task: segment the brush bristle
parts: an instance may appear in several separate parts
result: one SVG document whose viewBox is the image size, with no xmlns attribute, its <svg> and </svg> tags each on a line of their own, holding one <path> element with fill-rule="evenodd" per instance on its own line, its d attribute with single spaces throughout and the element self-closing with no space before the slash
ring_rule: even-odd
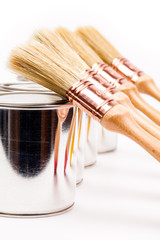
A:
<svg viewBox="0 0 160 240">
<path fill-rule="evenodd" d="M 30 43 L 23 47 L 18 48 L 12 51 L 9 61 L 9 67 L 14 71 L 20 75 L 39 84 L 43 85 L 43 86 L 52 90 L 65 97 L 68 90 L 72 85 L 81 79 L 81 75 L 80 71 L 83 70 L 84 72 L 83 66 L 79 63 L 82 69 L 78 71 L 79 70 L 74 71 L 61 55 L 62 51 L 58 53 L 52 50 L 52 51 L 42 44 L 34 41 Z"/>
<path fill-rule="evenodd" d="M 82 59 L 86 62 L 88 66 L 92 67 L 92 65 L 98 62 L 102 62 L 101 58 L 93 51 L 91 47 L 82 40 L 76 33 L 72 32 L 65 28 L 61 27 L 60 27 L 55 30 L 55 33 L 59 34 L 68 45 L 75 50 Z"/>
<path fill-rule="evenodd" d="M 110 42 L 97 31 L 94 27 L 88 26 L 86 27 L 81 27 L 77 29 L 76 33 L 92 48 L 100 57 L 103 61 L 110 65 L 111 65 L 114 58 L 121 57 L 121 54 L 114 48 Z"/>
<path fill-rule="evenodd" d="M 85 69 L 89 69 L 87 65 L 80 57 L 76 52 L 76 51 L 71 48 L 60 36 L 60 35 L 53 32 L 49 30 L 41 30 L 43 31 L 38 31 L 36 35 L 35 36 L 38 41 L 39 41 L 49 49 L 52 53 L 56 53 L 60 58 L 65 60 L 65 61 L 70 67 L 72 69 L 78 74 L 85 70 Z"/>
</svg>

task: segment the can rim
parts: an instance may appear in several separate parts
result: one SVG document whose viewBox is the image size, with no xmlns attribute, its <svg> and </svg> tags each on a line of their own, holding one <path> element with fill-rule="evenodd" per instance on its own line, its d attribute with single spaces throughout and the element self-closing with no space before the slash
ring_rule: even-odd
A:
<svg viewBox="0 0 160 240">
<path fill-rule="evenodd" d="M 33 92 L 24 92 L 21 91 L 17 92 L 8 92 L 0 95 L 0 108 L 15 109 L 35 110 L 46 109 L 53 109 L 61 107 L 71 107 L 72 105 L 68 100 L 55 93 L 50 92 L 37 92 L 39 91 Z M 47 101 L 42 103 L 42 101 L 38 102 L 33 101 L 33 103 L 29 97 L 35 96 L 39 98 L 40 95 L 44 98 L 42 99 Z M 21 101 L 19 97 L 22 94 L 24 98 L 25 96 L 25 100 L 29 101 L 28 103 L 23 100 L 22 102 L 22 96 L 21 96 Z M 47 100 L 47 96 L 48 98 L 49 96 L 48 101 Z M 16 97 L 16 101 L 15 98 L 15 96 Z M 36 101 L 37 101 L 37 99 L 36 97 Z M 14 101 L 11 100 L 13 100 L 14 98 Z"/>
<path fill-rule="evenodd" d="M 1 89 L 4 91 L 10 91 L 8 92 L 15 91 L 22 91 L 24 92 L 29 91 L 33 92 L 37 91 L 46 92 L 50 92 L 52 91 L 40 85 L 33 82 L 17 82 L 15 83 L 5 83 L 1 85 Z M 37 87 L 37 90 L 36 87 L 34 88 L 32 88 L 32 86 L 38 86 Z M 31 85 L 31 88 L 30 87 Z"/>
</svg>

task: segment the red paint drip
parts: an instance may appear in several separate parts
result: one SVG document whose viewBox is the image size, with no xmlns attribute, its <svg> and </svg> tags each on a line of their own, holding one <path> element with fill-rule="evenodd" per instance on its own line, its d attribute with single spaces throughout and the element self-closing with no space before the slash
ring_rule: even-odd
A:
<svg viewBox="0 0 160 240">
<path fill-rule="evenodd" d="M 54 174 L 55 176 L 57 172 L 58 160 L 56 157 L 54 160 Z"/>
<path fill-rule="evenodd" d="M 65 156 L 64 169 L 64 173 L 65 173 L 68 160 L 68 156 L 67 149 L 66 147 Z"/>
</svg>

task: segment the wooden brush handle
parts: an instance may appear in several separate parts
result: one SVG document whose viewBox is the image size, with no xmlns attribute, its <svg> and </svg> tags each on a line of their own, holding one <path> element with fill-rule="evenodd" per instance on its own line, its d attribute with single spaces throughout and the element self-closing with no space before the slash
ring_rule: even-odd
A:
<svg viewBox="0 0 160 240">
<path fill-rule="evenodd" d="M 160 125 L 160 112 L 151 106 L 146 102 L 143 99 L 140 95 L 135 85 L 130 82 L 128 82 L 124 84 L 118 89 L 121 91 L 125 93 L 130 99 L 133 105 L 147 116 L 153 121 L 157 124 Z"/>
<path fill-rule="evenodd" d="M 119 92 L 113 95 L 114 100 L 126 107 L 137 123 L 145 130 L 153 136 L 160 140 L 160 127 L 152 121 L 149 119 L 145 117 L 141 114 L 136 109 L 131 102 L 128 96 L 125 94 L 121 92 Z"/>
<path fill-rule="evenodd" d="M 120 133 L 128 137 L 137 143 L 141 146 L 156 159 L 160 162 L 160 143 L 157 139 L 152 136 L 139 126 L 131 116 L 126 108 L 120 104 L 118 104 L 110 109 L 104 116 L 101 121 L 101 125 L 105 128 L 109 130 L 114 131 L 118 133 Z"/>
<path fill-rule="evenodd" d="M 158 88 L 155 84 L 152 78 L 147 75 L 144 75 L 140 77 L 136 82 L 136 84 L 135 82 L 137 88 L 139 92 L 144 93 L 151 96 L 159 101 L 160 101 L 160 89 L 158 89 Z"/>
</svg>

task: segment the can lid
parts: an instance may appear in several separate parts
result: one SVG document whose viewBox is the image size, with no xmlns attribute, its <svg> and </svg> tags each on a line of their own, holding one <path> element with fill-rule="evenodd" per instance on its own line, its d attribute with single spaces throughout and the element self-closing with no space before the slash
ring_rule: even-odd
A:
<svg viewBox="0 0 160 240">
<path fill-rule="evenodd" d="M 7 91 L 37 91 L 46 92 L 50 92 L 52 91 L 38 84 L 31 82 L 22 82 L 20 83 L 8 83 L 1 85 L 1 88 Z"/>
<path fill-rule="evenodd" d="M 7 90 L 0 87 L 0 94 L 3 93 L 1 94 L 6 93 L 11 92 Z"/>
<path fill-rule="evenodd" d="M 5 107 L 28 108 L 52 108 L 57 106 L 58 105 L 64 104 L 68 103 L 68 101 L 62 97 L 55 93 L 50 93 L 32 92 L 15 92 L 13 93 L 8 93 L 1 95 L 0 96 L 0 107 Z"/>
</svg>

